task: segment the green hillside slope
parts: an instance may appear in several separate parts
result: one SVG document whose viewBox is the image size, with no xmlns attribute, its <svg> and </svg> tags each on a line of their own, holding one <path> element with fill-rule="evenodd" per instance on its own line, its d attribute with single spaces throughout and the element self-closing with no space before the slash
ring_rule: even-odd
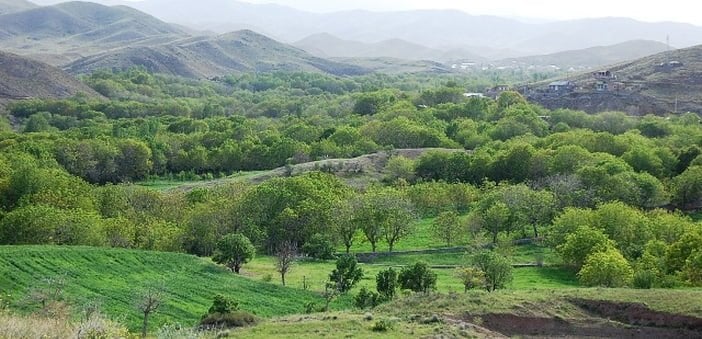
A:
<svg viewBox="0 0 702 339">
<path fill-rule="evenodd" d="M 162 283 L 165 287 L 164 305 L 153 317 L 151 327 L 156 328 L 166 323 L 178 323 L 184 325 L 194 325 L 207 310 L 216 294 L 224 294 L 239 302 L 240 308 L 263 317 L 299 313 L 303 311 L 306 303 L 314 301 L 321 304 L 320 298 L 311 292 L 275 286 L 235 275 L 203 258 L 181 254 L 81 247 L 9 246 L 0 248 L 0 293 L 11 295 L 11 307 L 27 310 L 32 308 L 26 301 L 26 296 L 31 287 L 42 286 L 42 280 L 59 277 L 65 279 L 65 300 L 74 307 L 74 311 L 80 311 L 80 307 L 90 301 L 98 301 L 107 315 L 123 322 L 133 330 L 138 329 L 141 319 L 135 307 L 136 296 L 148 286 Z"/>
</svg>

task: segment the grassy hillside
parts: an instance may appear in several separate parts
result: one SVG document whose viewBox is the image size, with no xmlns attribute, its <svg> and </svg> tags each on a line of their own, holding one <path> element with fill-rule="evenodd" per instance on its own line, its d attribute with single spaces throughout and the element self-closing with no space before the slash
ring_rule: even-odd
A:
<svg viewBox="0 0 702 339">
<path fill-rule="evenodd" d="M 321 303 L 320 297 L 311 292 L 277 286 L 237 276 L 203 258 L 180 254 L 80 247 L 10 246 L 0 248 L 0 285 L 3 294 L 10 294 L 12 306 L 26 310 L 33 309 L 25 301 L 29 288 L 42 285 L 43 279 L 61 277 L 66 281 L 65 300 L 80 310 L 80 306 L 90 301 L 98 301 L 107 315 L 120 319 L 132 329 L 138 328 L 141 319 L 134 306 L 136 294 L 148 286 L 163 283 L 165 287 L 164 305 L 153 318 L 153 328 L 165 323 L 179 323 L 185 325 L 194 325 L 207 310 L 216 294 L 228 295 L 240 303 L 241 308 L 263 317 L 301 313 L 305 303 L 313 301 Z"/>
<path fill-rule="evenodd" d="M 62 98 L 72 96 L 80 92 L 90 95 L 99 96 L 96 92 L 61 70 L 52 66 L 20 56 L 0 51 L 0 100 L 5 99 L 13 99 L 33 97 L 46 98 Z"/>
</svg>

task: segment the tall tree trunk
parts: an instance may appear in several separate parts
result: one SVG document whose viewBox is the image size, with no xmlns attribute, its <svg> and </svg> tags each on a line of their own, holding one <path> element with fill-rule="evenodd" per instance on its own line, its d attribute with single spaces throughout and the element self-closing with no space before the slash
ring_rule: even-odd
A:
<svg viewBox="0 0 702 339">
<path fill-rule="evenodd" d="M 142 332 L 141 334 L 142 338 L 146 338 L 147 334 L 148 325 L 148 321 L 149 313 L 145 312 L 144 313 L 144 317 L 143 321 Z"/>
<path fill-rule="evenodd" d="M 281 273 L 281 278 L 283 287 L 284 286 L 286 286 L 285 277 L 285 273 Z"/>
</svg>

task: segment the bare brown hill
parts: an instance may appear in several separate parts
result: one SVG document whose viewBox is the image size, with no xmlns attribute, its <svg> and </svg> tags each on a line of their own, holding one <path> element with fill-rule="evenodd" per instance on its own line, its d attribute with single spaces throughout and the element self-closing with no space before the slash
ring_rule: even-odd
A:
<svg viewBox="0 0 702 339">
<path fill-rule="evenodd" d="M 0 51 L 0 101 L 4 101 L 28 98 L 63 98 L 82 93 L 92 96 L 99 96 L 97 93 L 70 75 L 59 69 L 50 65 L 17 55 Z"/>
<path fill-rule="evenodd" d="M 593 112 L 612 110 L 624 111 L 636 115 L 693 112 L 702 113 L 702 45 L 693 47 L 661 53 L 648 57 L 603 68 L 597 71 L 584 73 L 573 77 L 564 78 L 554 82 L 547 81 L 524 87 L 520 89 L 528 99 L 551 109 L 562 108 L 570 108 Z"/>
<path fill-rule="evenodd" d="M 0 15 L 0 42 L 4 50 L 23 55 L 27 55 L 54 65 L 60 65 L 98 52 L 130 45 L 152 45 L 174 40 L 189 36 L 183 29 L 166 23 L 129 7 L 123 6 L 110 7 L 87 2 L 68 2 L 51 6 L 41 7 Z"/>
<path fill-rule="evenodd" d="M 161 73 L 194 78 L 211 78 L 236 72 L 281 70 L 292 71 L 313 71 L 341 75 L 353 75 L 367 73 L 366 69 L 348 64 L 315 57 L 297 48 L 279 42 L 249 30 L 244 30 L 213 37 L 193 37 L 154 46 L 136 46 L 113 50 L 82 59 L 68 65 L 65 69 L 73 74 L 89 73 L 98 69 L 125 69 L 136 66 L 142 66 L 155 73 Z"/>
</svg>

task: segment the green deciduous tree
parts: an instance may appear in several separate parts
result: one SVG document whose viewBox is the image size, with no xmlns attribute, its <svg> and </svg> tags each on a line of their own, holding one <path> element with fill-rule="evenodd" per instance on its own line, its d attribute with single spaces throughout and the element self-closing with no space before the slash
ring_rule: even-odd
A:
<svg viewBox="0 0 702 339">
<path fill-rule="evenodd" d="M 247 237 L 241 234 L 228 234 L 221 238 L 217 243 L 216 249 L 213 255 L 212 260 L 219 264 L 223 264 L 235 273 L 239 274 L 242 265 L 254 258 L 255 254 L 255 249 L 253 245 Z"/>
<path fill-rule="evenodd" d="M 611 247 L 603 251 L 595 252 L 588 256 L 582 268 L 578 273 L 578 278 L 583 285 L 590 286 L 615 287 L 622 287 L 629 286 L 633 279 L 634 271 L 629 263 L 619 251 Z"/>
<path fill-rule="evenodd" d="M 449 246 L 459 237 L 463 230 L 459 216 L 457 212 L 453 211 L 446 211 L 441 213 L 440 213 L 434 221 L 433 226 L 433 232 L 435 236 L 445 242 Z"/>
</svg>

